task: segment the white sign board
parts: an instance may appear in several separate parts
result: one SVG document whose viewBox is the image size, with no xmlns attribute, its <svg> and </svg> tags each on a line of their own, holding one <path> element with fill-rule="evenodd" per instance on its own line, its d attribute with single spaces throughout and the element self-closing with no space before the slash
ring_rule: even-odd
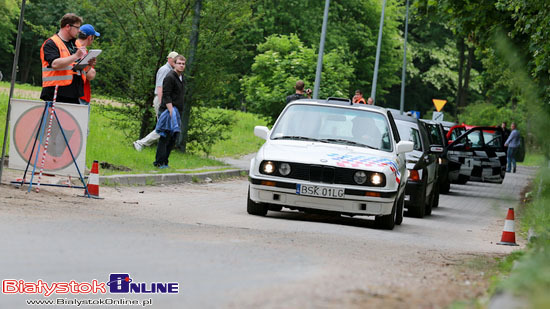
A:
<svg viewBox="0 0 550 309">
<path fill-rule="evenodd" d="M 47 150 L 44 162 L 44 172 L 57 175 L 78 176 L 78 172 L 71 156 L 71 151 L 82 174 L 85 168 L 87 131 L 88 125 L 88 110 L 89 106 L 85 105 L 64 103 L 55 103 L 55 107 Z M 51 112 L 51 108 L 48 109 L 48 114 L 44 115 L 46 103 L 42 101 L 11 99 L 10 126 L 10 135 L 9 168 L 24 170 L 30 158 L 29 172 L 36 162 L 36 172 L 40 169 L 46 141 Z M 42 130 L 40 128 L 41 118 L 45 123 Z M 58 124 L 55 114 L 59 120 Z"/>
<path fill-rule="evenodd" d="M 443 112 L 433 112 L 432 116 L 432 120 L 437 121 L 443 121 L 444 116 Z"/>
</svg>

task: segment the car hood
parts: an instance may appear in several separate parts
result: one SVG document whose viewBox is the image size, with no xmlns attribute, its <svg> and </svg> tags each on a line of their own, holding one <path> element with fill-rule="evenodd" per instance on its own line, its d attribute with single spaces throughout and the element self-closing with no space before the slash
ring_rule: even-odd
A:
<svg viewBox="0 0 550 309">
<path fill-rule="evenodd" d="M 347 168 L 355 168 L 383 172 L 387 170 L 391 170 L 390 166 L 397 170 L 397 162 L 392 159 L 392 153 L 359 147 L 313 142 L 278 141 L 267 143 L 263 146 L 258 154 L 258 159 L 263 160 L 282 161 L 309 164 L 316 164 Z"/>
</svg>

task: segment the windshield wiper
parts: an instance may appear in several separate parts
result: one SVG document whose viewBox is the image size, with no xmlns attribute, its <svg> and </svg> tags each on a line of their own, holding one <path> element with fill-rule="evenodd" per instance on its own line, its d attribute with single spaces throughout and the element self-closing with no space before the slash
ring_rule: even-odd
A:
<svg viewBox="0 0 550 309">
<path fill-rule="evenodd" d="M 286 139 L 297 140 L 314 141 L 319 141 L 318 139 L 302 136 L 279 136 L 281 137 L 277 137 L 273 138 L 273 140 L 280 139 Z"/>
<path fill-rule="evenodd" d="M 334 143 L 339 143 L 356 146 L 365 147 L 372 149 L 379 149 L 375 147 L 374 147 L 364 144 L 348 140 L 344 139 L 334 139 L 330 138 L 328 139 L 324 139 L 320 140 L 321 142 Z"/>
</svg>

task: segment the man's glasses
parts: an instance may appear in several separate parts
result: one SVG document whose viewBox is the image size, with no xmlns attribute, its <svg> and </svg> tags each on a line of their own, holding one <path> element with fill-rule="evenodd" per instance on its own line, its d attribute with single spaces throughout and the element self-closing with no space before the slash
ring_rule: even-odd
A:
<svg viewBox="0 0 550 309">
<path fill-rule="evenodd" d="M 80 26 L 68 25 L 71 27 L 73 27 L 77 29 L 78 31 L 80 28 Z"/>
</svg>

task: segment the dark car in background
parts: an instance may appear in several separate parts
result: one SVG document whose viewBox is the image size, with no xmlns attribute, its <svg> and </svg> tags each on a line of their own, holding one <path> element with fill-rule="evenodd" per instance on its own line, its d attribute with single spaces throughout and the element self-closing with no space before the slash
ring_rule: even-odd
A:
<svg viewBox="0 0 550 309">
<path fill-rule="evenodd" d="M 407 215 L 421 218 L 426 215 L 430 215 L 434 206 L 438 204 L 439 200 L 438 169 L 439 170 L 438 162 L 439 154 L 443 152 L 442 147 L 431 147 L 429 137 L 425 127 L 418 119 L 405 115 L 401 115 L 397 110 L 391 110 L 400 136 L 402 140 L 408 140 L 414 142 L 413 151 L 406 153 L 407 167 L 409 176 L 407 182 L 405 192 L 405 207 L 408 210 Z"/>
<path fill-rule="evenodd" d="M 445 135 L 445 131 L 443 125 L 439 122 L 431 120 L 420 119 L 425 126 L 430 140 L 430 147 L 441 147 L 441 152 L 438 159 L 439 169 L 438 182 L 440 193 L 448 193 L 450 189 L 450 181 L 448 177 L 448 159 L 444 156 L 443 151 L 447 144 L 447 140 Z M 434 207 L 438 207 L 437 203 Z"/>
<path fill-rule="evenodd" d="M 447 147 L 444 154 L 449 162 L 449 180 L 453 183 L 463 184 L 468 181 L 472 181 L 496 183 L 502 183 L 505 176 L 506 164 L 506 154 L 504 144 L 504 135 L 501 127 L 473 127 L 458 137 Z"/>
</svg>

